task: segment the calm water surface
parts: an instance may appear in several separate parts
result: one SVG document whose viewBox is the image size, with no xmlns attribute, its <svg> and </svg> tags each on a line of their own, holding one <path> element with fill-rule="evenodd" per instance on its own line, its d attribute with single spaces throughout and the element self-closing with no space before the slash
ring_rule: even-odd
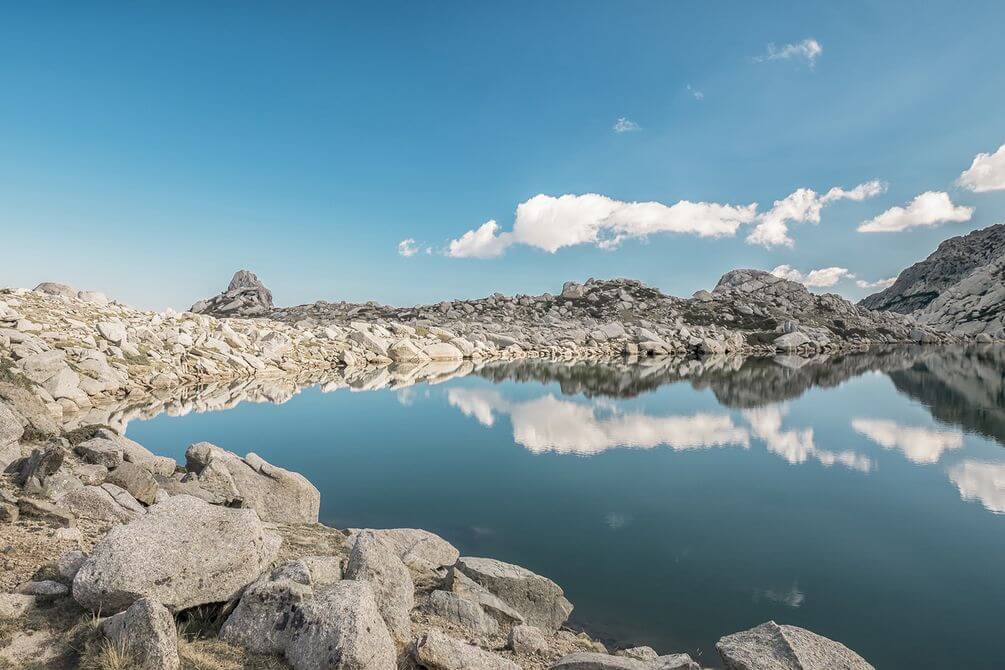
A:
<svg viewBox="0 0 1005 670">
<path fill-rule="evenodd" d="M 795 360 L 727 362 L 720 369 L 674 370 L 674 366 L 501 365 L 438 384 L 369 392 L 303 390 L 284 404 L 243 403 L 229 410 L 131 422 L 127 434 L 157 452 L 183 460 L 187 445 L 204 439 L 241 454 L 251 451 L 309 477 L 322 492 L 321 521 L 340 527 L 423 527 L 439 533 L 470 555 L 483 555 L 521 564 L 558 582 L 576 607 L 572 623 L 622 644 L 650 644 L 661 651 L 688 651 L 709 667 L 718 664 L 713 645 L 718 637 L 772 619 L 809 628 L 850 645 L 879 668 L 1002 668 L 1002 623 L 1005 618 L 1005 351 L 933 352 L 898 351 L 800 363 Z"/>
</svg>

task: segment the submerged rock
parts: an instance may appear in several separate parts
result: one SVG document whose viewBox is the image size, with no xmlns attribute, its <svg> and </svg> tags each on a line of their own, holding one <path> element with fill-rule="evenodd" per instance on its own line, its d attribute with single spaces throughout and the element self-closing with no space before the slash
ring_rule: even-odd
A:
<svg viewBox="0 0 1005 670">
<path fill-rule="evenodd" d="M 149 597 L 175 611 L 203 604 L 226 601 L 258 577 L 277 555 L 281 538 L 266 530 L 255 511 L 212 506 L 194 497 L 179 495 L 151 507 L 146 515 L 128 524 L 115 527 L 98 543 L 73 580 L 73 597 L 85 608 L 106 613 L 122 611 L 141 597 Z"/>
<path fill-rule="evenodd" d="M 874 670 L 872 666 L 850 649 L 839 643 L 799 627 L 777 624 L 772 620 L 754 628 L 723 637 L 716 643 L 716 648 L 727 670 Z"/>
</svg>

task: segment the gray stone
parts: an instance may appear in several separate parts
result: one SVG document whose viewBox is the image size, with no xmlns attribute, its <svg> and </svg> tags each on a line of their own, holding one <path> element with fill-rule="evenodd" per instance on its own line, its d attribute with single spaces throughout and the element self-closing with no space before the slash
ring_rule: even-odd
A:
<svg viewBox="0 0 1005 670">
<path fill-rule="evenodd" d="M 82 484 L 90 486 L 99 486 L 106 480 L 108 473 L 108 468 L 103 465 L 93 464 L 80 464 L 73 468 L 72 473 Z"/>
<path fill-rule="evenodd" d="M 414 606 L 414 585 L 409 572 L 395 551 L 392 545 L 375 534 L 367 531 L 362 531 L 356 537 L 345 571 L 345 579 L 369 582 L 373 589 L 377 605 L 390 633 L 396 641 L 405 642 L 411 639 L 411 629 L 410 612 Z"/>
<path fill-rule="evenodd" d="M 625 655 L 612 655 L 595 652 L 578 652 L 563 657 L 550 666 L 550 670 L 700 670 L 700 666 L 687 654 L 673 654 L 645 660 Z"/>
<path fill-rule="evenodd" d="M 874 670 L 872 666 L 854 652 L 839 643 L 798 627 L 778 624 L 770 621 L 754 628 L 723 637 L 716 643 L 716 648 L 727 670 Z"/>
<path fill-rule="evenodd" d="M 107 440 L 115 445 L 122 453 L 123 460 L 142 467 L 152 474 L 168 477 L 175 473 L 176 463 L 174 459 L 168 457 L 155 455 L 140 444 L 124 436 L 107 429 L 99 429 L 95 437 Z"/>
<path fill-rule="evenodd" d="M 475 602 L 461 598 L 454 593 L 441 590 L 435 590 L 430 594 L 427 607 L 430 612 L 440 617 L 480 635 L 496 635 L 499 631 L 499 625 L 496 620 L 486 614 L 482 607 Z"/>
<path fill-rule="evenodd" d="M 20 440 L 24 432 L 22 419 L 10 408 L 5 404 L 0 401 L 0 447 L 15 443 Z M 6 466 L 0 463 L 0 469 Z"/>
<path fill-rule="evenodd" d="M 57 571 L 61 579 L 64 583 L 71 584 L 74 578 L 86 559 L 86 555 L 81 550 L 71 550 L 60 556 L 56 564 Z"/>
<path fill-rule="evenodd" d="M 33 449 L 29 457 L 23 460 L 17 468 L 17 472 L 14 479 L 16 483 L 30 493 L 37 494 L 42 492 L 48 478 L 56 473 L 62 465 L 66 454 L 60 446 L 51 445 L 41 449 Z"/>
<path fill-rule="evenodd" d="M 143 515 L 143 510 L 134 500 L 132 505 L 124 505 L 103 485 L 99 486 L 86 486 L 68 493 L 59 499 L 59 503 L 64 506 L 74 515 L 80 518 L 119 523 L 126 523 Z"/>
<path fill-rule="evenodd" d="M 178 653 L 176 625 L 172 615 L 165 607 L 152 598 L 139 598 L 128 609 L 105 620 L 101 624 L 103 632 L 122 649 L 132 663 L 129 667 L 138 670 L 178 670 L 181 665 Z"/>
<path fill-rule="evenodd" d="M 286 646 L 285 656 L 295 670 L 394 670 L 397 666 L 395 644 L 382 619 L 370 584 L 362 581 L 341 581 L 316 593 L 305 610 L 302 626 L 295 630 Z"/>
<path fill-rule="evenodd" d="M 101 336 L 114 344 L 121 345 L 127 341 L 128 335 L 125 327 L 122 323 L 116 322 L 101 322 L 97 324 L 97 328 Z"/>
<path fill-rule="evenodd" d="M 267 530 L 253 510 L 224 508 L 210 505 L 194 497 L 181 495 L 150 507 L 147 514 L 131 523 L 113 528 L 97 545 L 74 579 L 72 593 L 79 604 L 94 611 L 117 612 L 126 608 L 139 598 L 149 596 L 175 611 L 198 605 L 229 600 L 244 587 L 255 580 L 277 555 L 281 539 Z"/>
<path fill-rule="evenodd" d="M 810 342 L 809 337 L 802 332 L 796 331 L 781 335 L 775 339 L 773 343 L 776 348 L 783 351 L 793 350 Z"/>
<path fill-rule="evenodd" d="M 575 282 L 570 281 L 564 283 L 560 296 L 561 297 L 567 299 L 572 299 L 574 300 L 584 298 L 587 289 L 582 285 Z"/>
<path fill-rule="evenodd" d="M 459 557 L 459 551 L 451 544 L 442 538 L 426 530 L 405 528 L 368 530 L 389 543 L 402 561 L 412 571 L 414 581 L 437 582 L 445 575 L 446 569 L 453 565 Z M 353 537 L 360 532 L 359 529 L 352 529 Z"/>
<path fill-rule="evenodd" d="M 52 580 L 42 580 L 38 581 L 29 581 L 19 586 L 16 590 L 17 594 L 30 595 L 42 600 L 51 600 L 67 595 L 69 590 L 65 584 Z"/>
<path fill-rule="evenodd" d="M 34 607 L 36 600 L 34 596 L 25 594 L 11 593 L 0 593 L 0 620 L 4 620 L 15 619 L 25 615 Z"/>
<path fill-rule="evenodd" d="M 637 647 L 628 648 L 616 651 L 615 655 L 628 657 L 644 661 L 649 661 L 657 659 L 660 655 L 652 647 L 644 646 L 639 646 Z"/>
<path fill-rule="evenodd" d="M 18 499 L 18 508 L 21 515 L 26 517 L 39 518 L 58 527 L 67 528 L 75 526 L 75 517 L 69 510 L 62 506 L 47 501 L 29 497 L 22 497 Z"/>
<path fill-rule="evenodd" d="M 572 612 L 573 606 L 564 596 L 562 589 L 552 581 L 519 566 L 488 558 L 462 557 L 457 562 L 457 569 L 471 579 L 482 586 L 521 613 L 527 623 L 551 632 L 558 630 Z"/>
<path fill-rule="evenodd" d="M 125 461 L 107 474 L 106 482 L 124 489 L 138 501 L 147 505 L 154 504 L 158 488 L 157 482 L 149 471 L 131 462 Z"/>
<path fill-rule="evenodd" d="M 499 623 L 504 625 L 519 624 L 524 623 L 524 617 L 515 609 L 490 592 L 484 587 L 470 579 L 455 566 L 450 573 L 450 590 L 462 598 L 477 603 L 485 612 Z"/>
<path fill-rule="evenodd" d="M 310 586 L 288 579 L 261 579 L 247 588 L 242 595 L 238 604 L 220 629 L 219 638 L 224 641 L 256 653 L 279 654 L 284 653 L 293 633 L 306 624 L 305 604 L 314 596 Z"/>
<path fill-rule="evenodd" d="M 271 465 L 251 452 L 243 459 L 233 453 L 206 442 L 191 445 L 186 452 L 186 468 L 189 472 L 184 481 L 194 481 L 218 498 L 214 502 L 255 509 L 263 521 L 282 523 L 317 523 L 320 505 L 320 492 L 306 478 L 299 474 Z"/>
<path fill-rule="evenodd" d="M 61 296 L 69 298 L 75 298 L 77 294 L 76 290 L 69 286 L 64 284 L 53 282 L 42 282 L 33 289 L 33 292 L 56 296 Z"/>
<path fill-rule="evenodd" d="M 530 655 L 542 653 L 548 649 L 548 643 L 544 635 L 540 629 L 534 626 L 524 625 L 517 625 L 512 627 L 508 637 L 508 645 L 511 650 L 518 654 Z"/>
<path fill-rule="evenodd" d="M 114 442 L 104 438 L 96 437 L 78 444 L 74 448 L 75 453 L 86 463 L 103 466 L 112 470 L 124 461 L 122 448 Z"/>
<path fill-rule="evenodd" d="M 520 666 L 513 662 L 500 656 L 454 639 L 438 631 L 432 630 L 415 641 L 413 652 L 416 661 L 422 666 L 430 670 L 520 670 Z"/>
</svg>

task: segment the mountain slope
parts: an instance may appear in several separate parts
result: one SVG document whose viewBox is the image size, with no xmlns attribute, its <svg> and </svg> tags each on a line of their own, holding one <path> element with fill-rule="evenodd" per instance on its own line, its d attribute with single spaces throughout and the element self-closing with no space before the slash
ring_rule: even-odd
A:
<svg viewBox="0 0 1005 670">
<path fill-rule="evenodd" d="M 932 255 L 902 271 L 894 284 L 881 292 L 865 297 L 859 305 L 874 310 L 892 311 L 907 314 L 923 310 L 947 289 L 961 281 L 976 269 L 986 265 L 1005 255 L 1005 224 L 999 224 L 943 241 Z"/>
</svg>

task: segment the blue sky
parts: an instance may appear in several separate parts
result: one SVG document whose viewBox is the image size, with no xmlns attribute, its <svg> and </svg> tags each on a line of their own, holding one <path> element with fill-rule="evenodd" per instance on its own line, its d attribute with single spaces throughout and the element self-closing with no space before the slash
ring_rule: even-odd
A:
<svg viewBox="0 0 1005 670">
<path fill-rule="evenodd" d="M 1005 141 L 1005 74 L 999 45 L 1005 5 L 1000 2 L 711 3 L 707 2 L 574 2 L 535 3 L 302 3 L 25 3 L 0 9 L 0 285 L 30 286 L 47 279 L 103 291 L 135 306 L 182 308 L 223 288 L 238 267 L 253 269 L 271 287 L 279 304 L 345 299 L 405 304 L 488 294 L 557 291 L 564 280 L 620 276 L 637 278 L 675 294 L 690 294 L 735 267 L 848 270 L 831 289 L 856 298 L 871 292 L 854 284 L 892 277 L 949 237 L 1005 220 L 1005 188 L 997 188 L 1005 152 L 985 158 L 977 181 L 957 182 L 980 153 L 994 154 Z M 493 219 L 504 236 L 514 229 L 516 206 L 537 196 L 605 195 L 599 209 L 575 197 L 564 209 L 545 197 L 495 258 L 451 258 L 449 242 Z M 814 190 L 820 221 L 786 222 L 791 246 L 750 244 L 747 238 L 778 201 L 802 188 Z M 881 220 L 900 232 L 859 233 L 858 226 L 927 192 L 946 194 Z M 546 251 L 540 241 L 555 235 L 587 240 Z M 710 221 L 705 208 L 672 208 L 679 200 L 720 206 Z M 420 252 L 405 258 L 397 249 L 408 238 Z M 643 211 L 623 202 L 662 202 Z M 847 195 L 877 179 L 878 188 Z M 820 204 L 834 186 L 846 190 Z"/>
</svg>

